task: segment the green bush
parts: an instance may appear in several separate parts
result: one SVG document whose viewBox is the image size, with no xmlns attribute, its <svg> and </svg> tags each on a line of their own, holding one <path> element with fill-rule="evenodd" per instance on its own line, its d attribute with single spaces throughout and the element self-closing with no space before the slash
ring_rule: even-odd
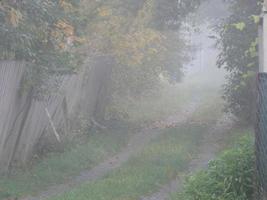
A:
<svg viewBox="0 0 267 200">
<path fill-rule="evenodd" d="M 188 178 L 185 185 L 183 192 L 179 194 L 177 199 L 182 200 L 248 200 L 252 199 L 253 193 L 253 184 L 255 175 L 254 168 L 254 155 L 253 140 L 249 137 L 244 137 L 233 149 L 225 151 L 219 158 L 215 160 L 210 162 L 208 168 Z"/>
</svg>

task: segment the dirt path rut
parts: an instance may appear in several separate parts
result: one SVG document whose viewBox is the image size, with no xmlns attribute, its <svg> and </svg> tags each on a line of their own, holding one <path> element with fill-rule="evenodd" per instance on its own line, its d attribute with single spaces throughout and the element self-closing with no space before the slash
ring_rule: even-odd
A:
<svg viewBox="0 0 267 200">
<path fill-rule="evenodd" d="M 209 161 L 215 158 L 216 154 L 220 149 L 220 144 L 219 146 L 220 141 L 224 138 L 226 133 L 232 128 L 233 124 L 233 118 L 229 115 L 225 114 L 220 118 L 214 126 L 214 127 L 210 128 L 207 135 L 203 138 L 203 142 L 199 149 L 199 153 L 197 158 L 191 161 L 188 170 L 187 170 L 189 174 L 196 172 L 196 171 L 204 168 L 208 166 Z M 178 177 L 178 178 L 161 187 L 161 189 L 157 192 L 149 196 L 145 197 L 141 197 L 140 200 L 168 200 L 171 193 L 181 190 L 184 181 L 182 177 Z"/>
</svg>

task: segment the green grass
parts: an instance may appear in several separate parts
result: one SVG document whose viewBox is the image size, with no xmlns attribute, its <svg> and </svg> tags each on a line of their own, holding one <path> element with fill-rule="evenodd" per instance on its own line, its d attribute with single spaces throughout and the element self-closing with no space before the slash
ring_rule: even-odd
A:
<svg viewBox="0 0 267 200">
<path fill-rule="evenodd" d="M 155 192 L 161 185 L 166 183 L 185 171 L 189 162 L 197 151 L 197 147 L 201 141 L 202 136 L 206 133 L 208 127 L 200 126 L 189 126 L 185 125 L 184 127 L 168 129 L 164 134 L 153 140 L 150 144 L 145 147 L 145 149 L 136 156 L 132 158 L 120 168 L 112 172 L 102 179 L 84 184 L 58 197 L 53 198 L 50 200 L 137 200 L 142 196 Z"/>
<path fill-rule="evenodd" d="M 9 177 L 0 177 L 0 199 L 7 196 L 18 197 L 29 194 L 33 194 L 41 191 L 54 184 L 62 183 L 72 176 L 78 175 L 80 171 L 94 167 L 98 163 L 102 161 L 109 156 L 114 154 L 119 151 L 122 147 L 126 145 L 130 134 L 128 130 L 122 129 L 115 132 L 111 131 L 106 133 L 96 133 L 85 137 L 85 142 L 78 144 L 71 148 L 67 148 L 66 152 L 60 153 L 52 153 L 29 169 L 25 170 L 21 170 Z"/>
<path fill-rule="evenodd" d="M 209 163 L 209 167 L 188 177 L 182 192 L 179 192 L 172 194 L 171 199 L 174 200 L 211 200 L 215 199 L 232 200 L 234 199 L 239 200 L 248 200 L 253 198 L 253 193 L 255 185 L 255 168 L 254 164 L 255 160 L 254 151 L 254 140 L 251 134 L 246 136 L 247 132 L 245 130 L 242 137 L 240 137 L 233 143 L 231 149 L 230 147 L 225 150 L 214 160 Z"/>
<path fill-rule="evenodd" d="M 253 142 L 254 140 L 253 135 L 253 131 L 251 127 L 233 127 L 227 134 L 219 144 L 220 148 L 220 152 L 217 153 L 217 159 L 214 160 L 219 160 L 222 156 L 234 150 L 238 150 L 240 148 L 240 144 L 245 141 L 245 143 L 252 144 L 251 148 L 252 146 L 253 148 Z M 191 179 L 191 181 L 189 185 L 187 181 L 182 191 L 180 191 L 180 189 L 176 192 L 172 193 L 170 196 L 170 200 L 184 200 L 182 199 L 188 200 L 193 198 L 191 197 L 197 194 L 202 195 L 202 191 L 197 191 L 197 188 L 200 187 L 204 188 L 208 188 L 211 186 L 207 186 L 203 178 L 208 178 L 206 177 L 201 177 L 203 174 L 207 172 L 207 170 L 203 170 L 201 171 L 196 173 L 191 176 L 187 177 L 187 179 Z M 242 155 L 238 153 L 235 159 L 236 160 L 238 160 Z M 221 165 L 217 168 L 219 169 L 226 166 Z M 192 199 L 202 199 L 204 198 L 199 198 L 195 197 Z M 187 191 L 188 189 L 192 189 L 192 191 Z M 218 192 L 222 190 L 223 189 L 216 191 Z M 252 156 L 250 160 L 253 160 Z M 240 168 L 241 169 L 236 169 L 238 170 L 242 169 Z M 213 184 L 212 182 L 211 185 Z"/>
</svg>

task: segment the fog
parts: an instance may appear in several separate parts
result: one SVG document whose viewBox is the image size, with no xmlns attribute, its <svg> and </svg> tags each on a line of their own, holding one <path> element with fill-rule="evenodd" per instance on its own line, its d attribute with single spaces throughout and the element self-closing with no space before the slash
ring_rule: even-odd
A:
<svg viewBox="0 0 267 200">
<path fill-rule="evenodd" d="M 18 1 L 1 0 L 0 5 L 0 185 L 0 200 L 160 200 L 209 200 L 213 199 L 230 200 L 236 199 L 251 200 L 258 195 L 260 200 L 264 195 L 264 181 L 259 178 L 264 172 L 257 166 L 260 162 L 259 155 L 255 155 L 253 129 L 255 124 L 257 88 L 255 80 L 258 70 L 260 52 L 258 47 L 262 42 L 258 37 L 258 27 L 260 23 L 261 1 L 243 0 L 104 0 L 80 1 L 72 0 Z M 258 160 L 256 169 L 253 161 Z"/>
<path fill-rule="evenodd" d="M 219 0 L 214 1 L 209 1 L 202 4 L 199 9 L 198 12 L 193 15 L 189 21 L 189 27 L 193 20 L 194 21 L 199 24 L 195 32 L 193 26 L 188 34 L 188 32 L 184 33 L 188 39 L 190 43 L 196 51 L 192 56 L 192 60 L 185 68 L 186 74 L 191 75 L 197 75 L 205 79 L 210 80 L 210 76 L 212 73 L 212 77 L 215 77 L 214 80 L 218 79 L 223 83 L 225 75 L 224 69 L 219 69 L 216 66 L 217 58 L 220 50 L 216 46 L 216 41 L 213 39 L 218 36 L 213 27 L 229 15 L 228 8 L 227 4 Z"/>
</svg>

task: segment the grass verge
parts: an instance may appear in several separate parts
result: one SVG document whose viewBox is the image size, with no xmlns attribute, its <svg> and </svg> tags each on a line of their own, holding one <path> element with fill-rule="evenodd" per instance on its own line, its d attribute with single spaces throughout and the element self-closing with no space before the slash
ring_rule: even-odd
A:
<svg viewBox="0 0 267 200">
<path fill-rule="evenodd" d="M 62 153 L 51 153 L 44 159 L 39 162 L 30 169 L 19 171 L 9 177 L 0 177 L 0 200 L 9 197 L 19 197 L 25 195 L 37 193 L 54 184 L 62 183 L 72 176 L 78 175 L 80 171 L 91 168 L 108 157 L 113 155 L 126 145 L 130 136 L 129 130 L 125 128 L 114 131 L 110 131 L 106 133 L 96 133 L 85 136 L 83 144 L 76 144 L 75 147 L 70 148 L 66 148 L 66 151 Z"/>
<path fill-rule="evenodd" d="M 195 199 L 204 200 L 210 200 L 214 199 L 229 200 L 235 199 L 242 200 L 246 200 L 253 199 L 254 184 L 255 176 L 255 170 L 254 163 L 255 159 L 254 154 L 254 143 L 251 135 L 238 140 L 239 142 L 229 149 L 225 151 L 214 160 L 210 162 L 208 168 L 192 175 L 187 178 L 183 191 L 172 196 L 171 200 L 191 200 Z"/>
<path fill-rule="evenodd" d="M 233 130 L 236 131 L 233 135 L 232 139 L 236 137 L 235 142 L 231 142 L 227 149 L 222 152 L 216 159 L 210 162 L 208 168 L 194 174 L 188 177 L 183 188 L 182 192 L 178 192 L 171 195 L 171 200 L 195 200 L 193 199 L 203 200 L 222 199 L 227 200 L 238 199 L 247 200 L 252 199 L 253 195 L 254 185 L 254 178 L 255 174 L 254 163 L 255 159 L 254 154 L 254 145 L 253 138 L 248 129 L 242 131 L 242 136 L 240 136 L 240 130 Z"/>
</svg>

